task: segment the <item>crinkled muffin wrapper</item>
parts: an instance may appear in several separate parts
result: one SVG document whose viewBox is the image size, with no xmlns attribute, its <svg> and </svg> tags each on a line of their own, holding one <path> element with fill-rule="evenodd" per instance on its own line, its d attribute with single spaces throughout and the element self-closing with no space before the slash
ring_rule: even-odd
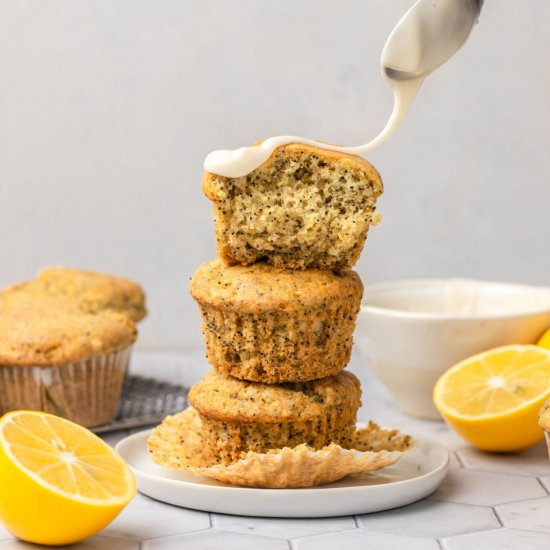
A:
<svg viewBox="0 0 550 550">
<path fill-rule="evenodd" d="M 21 409 L 45 411 L 65 418 L 87 427 L 93 427 L 108 423 L 116 417 L 122 387 L 127 374 L 132 349 L 130 345 L 125 349 L 79 362 L 57 366 L 30 366 L 26 367 L 0 366 L 0 413 Z"/>
<path fill-rule="evenodd" d="M 208 447 L 204 444 L 201 432 L 201 422 L 197 411 L 190 407 L 181 413 L 168 417 L 153 432 L 148 440 L 148 448 L 154 462 L 160 465 L 192 474 L 211 478 L 230 484 L 249 487 L 276 488 L 288 488 L 309 487 L 333 482 L 348 476 L 378 470 L 394 464 L 408 451 L 412 450 L 416 445 L 410 436 L 400 434 L 395 430 L 386 430 L 373 423 L 356 431 L 353 449 L 345 449 L 333 443 L 320 450 L 313 450 L 305 445 L 263 453 L 249 452 L 243 459 L 228 465 L 216 464 Z"/>
</svg>

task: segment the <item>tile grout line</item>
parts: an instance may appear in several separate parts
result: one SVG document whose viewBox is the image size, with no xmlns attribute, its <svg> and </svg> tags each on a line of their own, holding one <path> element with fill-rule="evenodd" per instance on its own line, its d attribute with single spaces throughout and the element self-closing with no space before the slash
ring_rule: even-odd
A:
<svg viewBox="0 0 550 550">
<path fill-rule="evenodd" d="M 430 495 L 424 499 L 439 502 L 447 502 L 456 504 L 460 504 L 470 506 L 477 506 L 481 507 L 490 508 L 497 506 L 513 504 L 519 503 L 531 500 L 535 500 L 547 498 L 550 495 L 546 494 L 541 496 L 533 496 L 510 501 L 499 502 L 495 504 L 476 504 L 469 502 L 458 501 L 450 500 L 446 500 Z M 544 491 L 546 491 L 543 486 Z"/>
<path fill-rule="evenodd" d="M 190 531 L 186 531 L 177 533 L 173 533 L 169 535 L 153 536 L 144 540 L 138 541 L 135 539 L 124 539 L 118 538 L 118 540 L 132 541 L 141 543 L 153 541 L 169 539 L 170 538 L 188 535 L 199 533 L 207 532 L 212 530 L 217 532 L 217 529 L 207 528 L 202 529 L 197 529 Z M 114 536 L 110 538 L 115 538 Z"/>
<path fill-rule="evenodd" d="M 497 520 L 501 528 L 505 527 L 504 522 L 495 506 L 494 505 L 491 509 Z"/>
<path fill-rule="evenodd" d="M 484 468 L 468 466 L 465 462 L 463 468 L 464 469 L 470 471 L 477 471 L 483 473 L 488 473 L 502 475 L 507 475 L 516 477 L 521 478 L 533 478 L 538 476 L 540 474 L 524 474 L 514 473 L 510 471 L 504 471 L 492 470 L 488 467 Z"/>
<path fill-rule="evenodd" d="M 535 478 L 543 489 L 547 494 L 550 494 L 550 490 L 546 487 L 540 478 L 540 477 L 536 476 L 538 477 Z"/>
<path fill-rule="evenodd" d="M 354 530 L 360 528 L 356 526 L 348 528 L 331 530 L 329 531 L 323 531 L 312 534 L 303 535 L 292 537 L 286 540 L 293 541 L 297 541 L 305 538 L 316 537 L 320 536 L 333 534 L 338 533 L 342 533 L 350 531 L 354 531 Z M 263 534 L 262 536 L 273 538 L 281 538 L 276 536 Z M 232 532 L 237 532 L 236 530 Z"/>
<path fill-rule="evenodd" d="M 460 468 L 465 469 L 467 469 L 464 463 L 456 450 L 450 452 L 455 456 L 455 457 L 460 466 Z"/>
</svg>

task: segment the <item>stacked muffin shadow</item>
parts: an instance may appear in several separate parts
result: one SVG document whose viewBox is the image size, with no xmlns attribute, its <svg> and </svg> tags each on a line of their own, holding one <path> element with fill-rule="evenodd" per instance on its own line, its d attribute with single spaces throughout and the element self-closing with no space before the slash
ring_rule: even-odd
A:
<svg viewBox="0 0 550 550">
<path fill-rule="evenodd" d="M 252 451 L 261 453 L 304 444 L 313 449 L 320 449 L 332 443 L 350 448 L 361 394 L 359 381 L 352 373 L 342 372 L 350 358 L 353 334 L 364 288 L 357 273 L 349 269 L 359 257 L 370 224 L 375 216 L 375 201 L 382 191 L 381 179 L 369 163 L 360 158 L 295 144 L 280 148 L 259 170 L 241 178 L 228 178 L 206 173 L 203 180 L 204 193 L 213 200 L 219 258 L 202 265 L 191 280 L 190 291 L 201 310 L 207 357 L 214 370 L 190 391 L 189 400 L 200 416 L 204 440 L 219 463 L 230 464 Z"/>
</svg>

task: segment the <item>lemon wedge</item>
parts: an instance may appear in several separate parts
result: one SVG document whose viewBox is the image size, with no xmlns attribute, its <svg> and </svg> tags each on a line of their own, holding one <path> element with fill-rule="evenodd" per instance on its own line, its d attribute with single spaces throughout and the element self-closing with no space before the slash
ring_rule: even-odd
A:
<svg viewBox="0 0 550 550">
<path fill-rule="evenodd" d="M 50 545 L 63 545 L 79 541 L 99 531 L 114 519 L 136 494 L 135 480 L 129 468 L 119 455 L 103 441 L 84 427 L 53 415 L 34 411 L 14 411 L 0 418 L 0 519 L 12 534 L 25 541 Z"/>
<path fill-rule="evenodd" d="M 541 347 L 528 345 L 513 345 L 498 348 L 470 357 L 451 368 L 440 377 L 435 385 L 433 397 L 435 405 L 450 427 L 465 439 L 480 449 L 501 452 L 519 451 L 534 444 L 543 438 L 543 433 L 537 424 L 537 414 L 542 403 L 550 394 L 550 351 Z"/>
<path fill-rule="evenodd" d="M 537 346 L 543 347 L 544 348 L 550 350 L 550 329 L 548 329 L 537 342 Z"/>
</svg>

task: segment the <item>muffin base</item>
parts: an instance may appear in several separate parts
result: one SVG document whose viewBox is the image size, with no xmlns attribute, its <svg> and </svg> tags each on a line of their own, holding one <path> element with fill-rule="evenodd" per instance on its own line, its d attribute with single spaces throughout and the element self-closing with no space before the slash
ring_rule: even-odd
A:
<svg viewBox="0 0 550 550">
<path fill-rule="evenodd" d="M 58 366 L 45 367 L 35 366 L 26 367 L 0 366 L 0 414 L 19 409 L 38 410 L 61 416 L 86 427 L 98 426 L 111 421 L 116 417 L 122 386 L 127 374 L 132 346 L 125 349 L 98 357 L 79 362 Z"/>
<path fill-rule="evenodd" d="M 351 300 L 336 307 L 307 310 L 299 314 L 276 311 L 257 314 L 225 311 L 200 304 L 208 362 L 221 372 L 240 379 L 271 384 L 308 381 L 335 375 L 345 367 L 349 360 L 353 342 L 353 333 L 360 302 L 360 295 L 356 303 Z"/>
<path fill-rule="evenodd" d="M 206 417 L 198 412 L 202 426 L 202 435 L 204 444 L 210 447 L 213 456 L 218 463 L 229 464 L 243 458 L 248 451 L 263 453 L 283 447 L 294 447 L 300 444 L 304 444 L 313 449 L 320 449 L 332 442 L 345 447 L 350 445 L 354 434 L 356 421 L 356 409 L 350 410 L 334 410 L 327 417 L 314 419 L 301 422 L 292 422 L 271 424 L 265 423 L 226 422 Z"/>
<path fill-rule="evenodd" d="M 198 412 L 191 407 L 176 415 L 167 417 L 163 423 L 154 430 L 148 441 L 148 448 L 154 462 L 163 466 L 184 471 L 191 474 L 215 479 L 222 482 L 249 487 L 280 488 L 309 487 L 333 482 L 348 476 L 379 470 L 397 462 L 405 453 L 415 448 L 415 444 L 410 436 L 401 434 L 396 430 L 384 430 L 372 422 L 365 428 L 355 430 L 349 448 L 332 443 L 319 450 L 314 450 L 303 444 L 290 448 L 275 449 L 267 453 L 248 452 L 243 459 L 228 465 L 218 463 L 203 438 L 203 428 Z"/>
</svg>

